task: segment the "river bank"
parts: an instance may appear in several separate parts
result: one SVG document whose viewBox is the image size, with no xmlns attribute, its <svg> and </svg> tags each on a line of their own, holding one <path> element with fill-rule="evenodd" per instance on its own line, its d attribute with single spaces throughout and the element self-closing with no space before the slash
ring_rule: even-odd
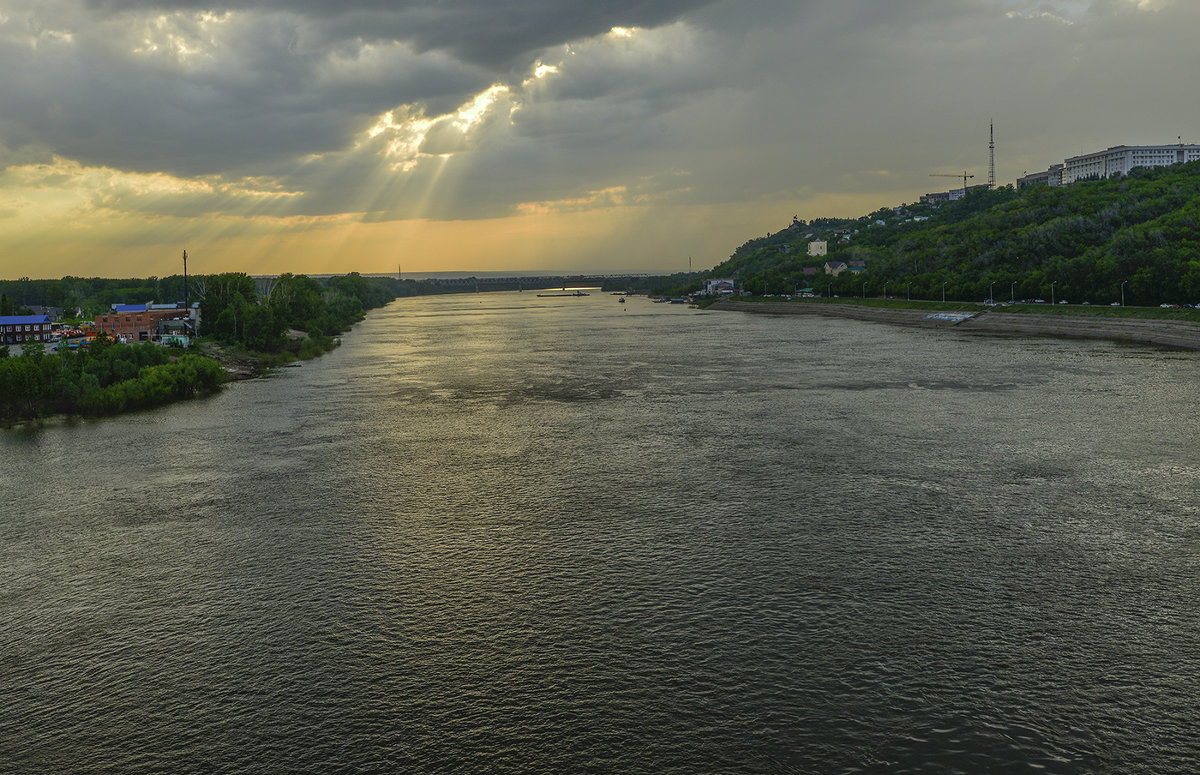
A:
<svg viewBox="0 0 1200 775">
<path fill-rule="evenodd" d="M 825 304 L 817 302 L 797 302 L 759 303 L 724 300 L 708 306 L 708 310 L 735 311 L 765 314 L 804 314 L 847 318 L 901 326 L 975 331 L 1000 334 L 1112 340 L 1200 351 L 1200 325 L 1193 322 L 1128 318 L 1008 313 L 1001 308 L 985 308 L 977 312 L 940 312 L 922 309 L 869 307 L 851 304 Z"/>
</svg>

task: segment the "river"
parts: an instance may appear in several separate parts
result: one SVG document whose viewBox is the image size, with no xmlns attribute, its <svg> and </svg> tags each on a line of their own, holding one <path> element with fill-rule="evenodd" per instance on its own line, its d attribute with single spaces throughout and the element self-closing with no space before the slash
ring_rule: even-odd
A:
<svg viewBox="0 0 1200 775">
<path fill-rule="evenodd" d="M 197 401 L 97 422 L 58 423 L 0 432 L 0 771 L 7 773 L 668 773 L 1193 772 L 1200 768 L 1200 511 L 1195 419 L 1200 409 L 1200 355 L 1106 343 L 993 337 L 831 319 L 706 312 L 597 293 L 581 298 L 540 298 L 525 292 L 405 299 L 370 314 L 330 355 Z"/>
</svg>

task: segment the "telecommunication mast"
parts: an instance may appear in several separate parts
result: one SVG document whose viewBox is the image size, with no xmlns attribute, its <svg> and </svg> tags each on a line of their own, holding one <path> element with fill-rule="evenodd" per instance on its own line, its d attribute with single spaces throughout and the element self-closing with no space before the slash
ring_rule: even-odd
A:
<svg viewBox="0 0 1200 775">
<path fill-rule="evenodd" d="M 989 123 L 989 170 L 988 181 L 989 191 L 995 188 L 995 165 L 994 152 L 995 148 L 994 137 L 994 120 Z"/>
</svg>

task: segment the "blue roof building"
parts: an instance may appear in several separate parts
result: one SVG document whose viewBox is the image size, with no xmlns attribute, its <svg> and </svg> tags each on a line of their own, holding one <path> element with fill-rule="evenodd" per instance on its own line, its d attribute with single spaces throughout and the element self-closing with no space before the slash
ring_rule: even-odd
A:
<svg viewBox="0 0 1200 775">
<path fill-rule="evenodd" d="M 22 343 L 31 338 L 40 341 L 47 341 L 51 334 L 51 318 L 46 315 L 21 315 L 17 316 L 0 316 L 0 344 Z"/>
</svg>

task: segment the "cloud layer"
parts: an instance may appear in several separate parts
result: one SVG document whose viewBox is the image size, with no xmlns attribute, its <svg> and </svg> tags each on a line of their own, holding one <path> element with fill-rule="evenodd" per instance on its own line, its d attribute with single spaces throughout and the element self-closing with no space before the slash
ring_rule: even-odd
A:
<svg viewBox="0 0 1200 775">
<path fill-rule="evenodd" d="M 536 231 L 515 226 L 536 218 L 547 233 L 574 222 L 597 241 L 568 260 L 603 269 L 613 249 L 624 251 L 619 268 L 667 268 L 659 257 L 668 248 L 715 264 L 740 242 L 790 218 L 865 212 L 939 187 L 929 173 L 969 169 L 986 176 L 988 121 L 996 121 L 1000 183 L 1073 154 L 1115 144 L 1191 140 L 1200 109 L 1190 97 L 1199 4 L 1178 0 L 922 0 L 885 4 L 870 0 L 614 0 L 602 3 L 565 0 L 266 1 L 8 0 L 0 15 L 0 245 L 6 252 L 0 275 L 30 274 L 18 265 L 39 251 L 65 255 L 90 241 L 113 250 L 189 237 L 252 246 L 268 235 L 345 230 L 343 244 L 391 224 L 411 238 L 419 224 L 478 222 L 525 236 L 495 261 L 515 268 L 530 255 L 547 255 Z M 447 257 L 479 254 L 453 244 L 452 229 L 430 226 L 421 248 Z"/>
</svg>

